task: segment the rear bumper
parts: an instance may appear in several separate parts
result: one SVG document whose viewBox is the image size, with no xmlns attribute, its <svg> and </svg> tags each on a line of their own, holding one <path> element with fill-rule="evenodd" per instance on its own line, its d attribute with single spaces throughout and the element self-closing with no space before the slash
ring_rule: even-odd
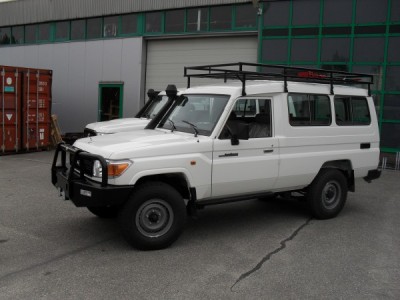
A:
<svg viewBox="0 0 400 300">
<path fill-rule="evenodd" d="M 78 207 L 105 206 L 113 206 L 123 204 L 129 197 L 133 189 L 133 186 L 117 186 L 108 184 L 107 172 L 104 172 L 101 183 L 90 180 L 83 175 L 83 170 L 73 171 L 80 168 L 77 165 L 77 161 L 82 158 L 95 160 L 99 159 L 103 165 L 103 169 L 107 168 L 104 159 L 101 157 L 84 152 L 82 152 L 64 144 L 59 144 L 56 151 L 51 171 L 53 185 L 61 191 L 63 192 L 66 200 L 70 200 Z M 73 152 L 74 158 L 68 170 L 66 162 L 66 152 Z M 58 154 L 61 153 L 61 164 L 58 164 Z"/>
<path fill-rule="evenodd" d="M 381 175 L 381 170 L 377 169 L 373 169 L 375 170 L 369 170 L 367 176 L 364 177 L 364 180 L 369 183 L 373 180 L 378 179 Z"/>
</svg>

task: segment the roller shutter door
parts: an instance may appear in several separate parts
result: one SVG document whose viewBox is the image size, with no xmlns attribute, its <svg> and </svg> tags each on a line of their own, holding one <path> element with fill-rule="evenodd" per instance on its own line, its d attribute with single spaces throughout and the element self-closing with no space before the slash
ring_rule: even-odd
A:
<svg viewBox="0 0 400 300">
<path fill-rule="evenodd" d="M 240 37 L 223 37 L 201 38 L 179 39 L 149 40 L 147 44 L 146 88 L 146 92 L 150 87 L 156 90 L 164 90 L 168 84 L 174 84 L 178 87 L 186 88 L 186 78 L 183 78 L 184 66 L 190 66 L 210 64 L 216 64 L 238 62 L 257 62 L 257 36 L 242 36 Z M 193 79 L 191 86 L 210 83 L 213 80 L 201 79 Z"/>
</svg>

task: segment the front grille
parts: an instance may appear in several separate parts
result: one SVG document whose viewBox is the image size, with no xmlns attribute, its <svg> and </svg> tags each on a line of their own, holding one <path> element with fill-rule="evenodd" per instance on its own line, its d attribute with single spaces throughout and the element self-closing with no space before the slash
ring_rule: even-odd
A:
<svg viewBox="0 0 400 300">
<path fill-rule="evenodd" d="M 77 166 L 75 167 L 75 171 L 79 173 L 81 168 L 82 168 L 84 174 L 91 177 L 93 176 L 93 169 L 94 161 L 89 159 L 84 159 L 80 158 L 77 162 Z M 70 165 L 71 165 L 74 158 L 74 154 L 71 153 L 70 156 Z"/>
</svg>

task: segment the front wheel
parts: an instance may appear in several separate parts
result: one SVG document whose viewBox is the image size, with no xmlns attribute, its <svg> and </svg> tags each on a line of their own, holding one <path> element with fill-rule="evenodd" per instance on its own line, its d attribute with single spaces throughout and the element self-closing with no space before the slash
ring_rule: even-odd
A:
<svg viewBox="0 0 400 300">
<path fill-rule="evenodd" d="M 307 198 L 310 209 L 313 216 L 318 219 L 328 219 L 337 216 L 344 207 L 347 197 L 347 181 L 344 175 L 341 171 L 334 169 L 325 169 L 319 173 L 310 186 L 307 194 Z"/>
<path fill-rule="evenodd" d="M 152 250 L 165 248 L 172 244 L 179 236 L 183 230 L 186 218 L 186 208 L 181 195 L 171 186 L 162 182 L 148 182 L 140 186 L 134 191 L 129 200 L 120 212 L 119 219 L 122 232 L 127 241 L 136 248 L 144 250 Z"/>
</svg>

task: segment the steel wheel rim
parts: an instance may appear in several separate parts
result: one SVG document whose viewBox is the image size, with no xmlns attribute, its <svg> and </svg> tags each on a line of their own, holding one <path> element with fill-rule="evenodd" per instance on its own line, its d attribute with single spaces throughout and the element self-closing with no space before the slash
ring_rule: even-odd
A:
<svg viewBox="0 0 400 300">
<path fill-rule="evenodd" d="M 334 181 L 329 181 L 324 187 L 322 191 L 322 202 L 323 206 L 327 209 L 332 209 L 336 207 L 339 204 L 341 196 L 341 188 L 338 182 Z"/>
<path fill-rule="evenodd" d="M 171 206 L 165 201 L 161 199 L 150 199 L 141 205 L 137 211 L 135 220 L 138 231 L 143 235 L 147 237 L 154 238 L 159 237 L 167 233 L 171 229 L 174 217 L 173 211 Z"/>
</svg>

